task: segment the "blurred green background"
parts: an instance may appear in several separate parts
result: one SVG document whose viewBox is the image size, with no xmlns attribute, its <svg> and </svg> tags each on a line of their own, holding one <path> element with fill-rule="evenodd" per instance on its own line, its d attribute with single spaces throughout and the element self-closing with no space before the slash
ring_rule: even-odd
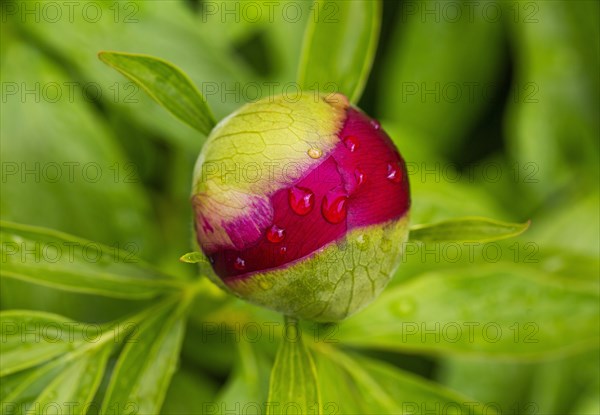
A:
<svg viewBox="0 0 600 415">
<path fill-rule="evenodd" d="M 380 41 L 373 69 L 359 107 L 380 120 L 407 161 L 411 173 L 412 223 L 426 223 L 459 216 L 478 215 L 511 221 L 533 221 L 530 230 L 520 238 L 499 244 L 502 258 L 491 260 L 484 246 L 476 246 L 470 258 L 464 245 L 459 247 L 459 257 L 437 247 L 427 252 L 421 247 L 409 250 L 390 288 L 409 283 L 418 299 L 420 282 L 476 274 L 487 278 L 478 285 L 450 286 L 426 304 L 434 322 L 448 314 L 461 321 L 469 319 L 449 306 L 481 302 L 475 321 L 492 322 L 502 314 L 485 315 L 492 305 L 520 324 L 562 321 L 554 328 L 563 341 L 536 354 L 494 353 L 494 345 L 458 350 L 429 338 L 411 345 L 366 344 L 362 352 L 447 386 L 478 401 L 497 403 L 505 413 L 556 414 L 600 413 L 597 320 L 580 310 L 594 304 L 562 301 L 573 287 L 598 295 L 599 210 L 600 10 L 598 1 L 538 1 L 534 2 L 385 1 Z M 2 2 L 1 219 L 52 228 L 130 251 L 183 280 L 193 278 L 195 269 L 176 260 L 191 248 L 192 235 L 190 202 L 191 172 L 204 137 L 172 117 L 135 86 L 96 59 L 100 49 L 144 53 L 164 58 L 182 68 L 204 93 L 218 120 L 245 103 L 273 93 L 293 91 L 305 23 L 311 17 L 310 2 L 166 1 Z M 211 291 L 200 297 L 188 329 L 180 366 L 166 400 L 164 413 L 189 413 L 204 401 L 244 402 L 264 395 L 276 342 L 243 343 L 234 329 L 244 322 L 278 320 L 274 315 Z M 72 295 L 3 278 L 0 307 L 48 310 L 86 321 L 106 321 L 141 305 L 89 296 Z M 522 289 L 519 280 L 535 277 L 552 281 L 553 293 Z M 231 328 L 216 336 L 206 336 L 206 322 L 223 322 Z"/>
</svg>

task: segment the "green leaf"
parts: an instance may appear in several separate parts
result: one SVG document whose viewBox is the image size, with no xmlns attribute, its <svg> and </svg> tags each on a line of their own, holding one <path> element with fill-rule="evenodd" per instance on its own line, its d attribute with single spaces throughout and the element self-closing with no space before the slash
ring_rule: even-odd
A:
<svg viewBox="0 0 600 415">
<path fill-rule="evenodd" d="M 92 102 L 96 94 L 102 92 L 95 78 L 85 82 L 78 78 L 70 78 L 64 70 L 50 60 L 47 55 L 29 44 L 18 42 L 9 47 L 1 63 L 0 75 L 2 84 L 30 88 L 31 94 L 23 97 L 18 93 L 6 95 L 2 106 L 0 128 L 0 162 L 2 166 L 2 183 L 0 187 L 0 219 L 52 228 L 117 247 L 122 247 L 148 258 L 155 257 L 159 245 L 156 230 L 153 205 L 141 182 L 140 173 L 143 163 L 126 158 L 118 137 Z M 82 86 L 92 86 L 91 96 L 82 90 Z M 51 96 L 42 91 L 49 86 L 54 90 Z M 64 39 L 70 36 L 56 33 Z"/>
<path fill-rule="evenodd" d="M 234 366 L 227 383 L 222 389 L 210 410 L 217 413 L 224 408 L 231 408 L 239 406 L 243 408 L 252 408 L 259 403 L 263 403 L 267 399 L 269 386 L 269 370 L 273 364 L 265 357 L 264 351 L 257 348 L 254 343 L 249 343 L 245 338 L 236 341 L 238 352 L 238 358 Z M 256 413 L 264 413 L 262 406 Z M 215 353 L 211 350 L 210 355 Z M 211 348 L 214 349 L 219 346 L 215 346 Z M 226 345 L 231 342 L 225 342 Z M 220 338 L 221 343 L 224 341 Z"/>
<path fill-rule="evenodd" d="M 111 328 L 95 325 L 91 326 L 56 315 L 40 312 L 13 310 L 1 313 L 3 356 L 1 370 L 0 394 L 3 404 L 2 413 L 27 413 L 33 408 L 37 408 L 36 412 L 45 413 L 53 412 L 84 413 L 93 398 L 101 382 L 112 349 L 115 332 Z"/>
<path fill-rule="evenodd" d="M 508 413 L 508 409 L 519 408 L 521 410 L 514 410 L 513 413 L 531 414 L 540 412 L 530 410 L 537 407 L 529 396 L 532 377 L 539 365 L 512 361 L 508 362 L 496 360 L 453 357 L 443 359 L 436 371 L 436 380 L 442 384 L 452 389 L 457 390 L 481 402 L 493 402 Z M 475 383 L 473 379 L 479 379 Z"/>
<path fill-rule="evenodd" d="M 477 414 L 482 413 L 483 405 L 443 387 L 379 361 L 369 359 L 359 355 L 348 355 L 334 348 L 318 347 L 319 352 L 316 356 L 325 413 L 359 414 L 408 413 L 413 414 L 432 413 L 462 413 Z"/>
<path fill-rule="evenodd" d="M 535 24 L 522 19 L 510 19 L 507 14 L 503 15 L 507 24 L 508 36 L 515 63 L 511 95 L 517 98 L 508 104 L 505 114 L 506 148 L 518 165 L 524 166 L 528 164 L 535 166 L 536 185 L 527 186 L 526 191 L 538 201 L 541 210 L 556 204 L 556 189 L 597 189 L 599 141 L 598 134 L 600 123 L 597 114 L 600 103 L 600 83 L 597 75 L 599 63 L 600 31 L 598 16 L 600 9 L 598 2 L 578 2 L 576 7 L 564 2 L 532 2 L 535 9 Z M 561 60 L 567 53 L 570 57 L 570 65 L 562 65 Z M 570 197 L 564 210 L 569 210 L 575 205 Z"/>
<path fill-rule="evenodd" d="M 330 1 L 316 0 L 313 5 L 315 12 L 307 24 L 297 78 L 301 88 L 309 90 L 315 89 L 330 93 L 332 83 L 336 91 L 345 94 L 353 104 L 359 101 L 367 80 L 376 51 L 381 21 L 381 4 L 380 0 Z"/>
<path fill-rule="evenodd" d="M 387 39 L 393 47 L 389 47 L 378 64 L 382 69 L 377 86 L 378 99 L 376 112 L 383 118 L 394 120 L 404 127 L 408 134 L 420 137 L 419 145 L 454 158 L 464 157 L 464 143 L 494 102 L 493 98 L 500 88 L 499 80 L 503 74 L 505 51 L 502 46 L 506 42 L 504 25 L 489 19 L 484 13 L 474 12 L 466 18 L 464 13 L 459 19 L 451 18 L 446 13 L 448 2 L 441 0 L 417 0 L 400 7 L 401 12 L 389 27 L 392 33 Z M 470 7 L 467 0 L 462 0 L 454 4 L 463 11 Z M 508 16 L 509 11 L 505 10 L 504 16 Z"/>
<path fill-rule="evenodd" d="M 95 349 L 95 353 L 91 353 L 83 356 L 79 359 L 74 361 L 49 383 L 36 400 L 41 408 L 51 408 L 56 407 L 64 409 L 72 406 L 75 412 L 87 409 L 88 405 L 92 400 L 102 380 L 111 351 L 110 343 L 108 346 L 102 347 Z"/>
<path fill-rule="evenodd" d="M 37 365 L 74 349 L 76 340 L 81 341 L 79 323 L 61 316 L 49 313 L 25 310 L 10 310 L 0 312 L 0 318 L 2 353 L 2 358 L 0 362 L 0 377 L 8 375 Z"/>
<path fill-rule="evenodd" d="M 499 240 L 517 236 L 529 228 L 530 221 L 522 224 L 514 223 L 508 223 L 486 218 L 468 217 L 439 222 L 434 224 L 412 226 L 410 230 L 410 240 L 414 241 L 431 242 L 444 242 L 448 241 L 463 242 L 487 242 Z"/>
<path fill-rule="evenodd" d="M 207 136 L 215 125 L 215 121 L 211 111 L 202 95 L 196 88 L 187 76 L 179 69 L 166 61 L 146 55 L 103 51 L 98 56 L 103 62 L 112 67 L 140 86 L 156 101 L 178 118 Z"/>
<path fill-rule="evenodd" d="M 162 303 L 154 308 L 150 316 L 142 321 L 139 328 L 125 346 L 119 357 L 115 367 L 102 404 L 101 413 L 107 413 L 114 408 L 119 408 L 119 413 L 159 413 L 172 376 L 176 369 L 185 327 L 185 320 L 184 315 L 189 302 L 185 300 L 181 301 L 177 298 Z M 123 407 L 127 403 L 136 403 L 128 407 Z"/>
<path fill-rule="evenodd" d="M 268 401 L 267 414 L 276 414 L 287 413 L 292 407 L 296 413 L 320 413 L 321 403 L 319 394 L 317 373 L 313 359 L 302 339 L 302 333 L 296 319 L 286 317 L 286 327 L 283 334 L 283 341 L 277 354 L 271 375 Z"/>
<path fill-rule="evenodd" d="M 80 355 L 78 359 L 70 361 L 66 357 L 38 369 L 26 372 L 18 386 L 13 389 L 12 393 L 8 394 L 2 404 L 4 413 L 29 413 L 26 408 L 40 408 L 42 413 L 85 413 L 97 390 L 104 374 L 108 359 L 112 349 L 109 344 L 102 347 L 93 348 L 90 353 Z"/>
<path fill-rule="evenodd" d="M 214 402 L 217 389 L 217 385 L 216 381 L 194 368 L 190 369 L 181 369 L 176 372 L 173 377 L 165 398 L 161 413 L 172 415 L 178 414 L 185 415 L 206 413 L 209 406 Z"/>
<path fill-rule="evenodd" d="M 203 253 L 199 252 L 191 252 L 183 255 L 178 259 L 182 262 L 194 264 L 197 263 L 208 263 L 208 261 L 206 257 Z"/>
<path fill-rule="evenodd" d="M 556 277 L 530 267 L 496 263 L 479 265 L 475 267 L 427 273 L 384 292 L 376 302 L 339 326 L 338 339 L 351 346 L 440 355 L 458 355 L 515 360 L 532 360 L 549 358 L 558 354 L 571 354 L 596 347 L 600 338 L 600 296 L 596 283 Z"/>
<path fill-rule="evenodd" d="M 115 298 L 144 299 L 156 297 L 170 290 L 179 289 L 183 284 L 155 270 L 130 253 L 100 244 L 71 236 L 60 232 L 47 229 L 0 221 L 0 250 L 2 267 L 0 271 L 0 277 L 16 279 L 67 291 L 92 294 Z"/>
</svg>

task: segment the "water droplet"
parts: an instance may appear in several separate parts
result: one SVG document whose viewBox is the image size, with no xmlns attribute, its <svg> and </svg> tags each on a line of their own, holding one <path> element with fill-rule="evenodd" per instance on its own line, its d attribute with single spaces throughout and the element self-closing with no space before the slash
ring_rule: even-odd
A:
<svg viewBox="0 0 600 415">
<path fill-rule="evenodd" d="M 245 260 L 238 256 L 235 260 L 234 264 L 234 268 L 239 271 L 243 271 L 246 267 L 246 265 Z"/>
<path fill-rule="evenodd" d="M 360 142 L 359 141 L 357 137 L 351 135 L 346 137 L 343 141 L 345 145 L 348 149 L 351 153 L 352 152 L 356 151 L 359 147 Z"/>
<path fill-rule="evenodd" d="M 282 241 L 285 237 L 285 230 L 281 228 L 274 224 L 267 230 L 266 235 L 267 239 L 271 242 L 274 243 L 278 243 Z"/>
<path fill-rule="evenodd" d="M 370 122 L 371 125 L 375 130 L 379 130 L 381 126 L 378 120 L 374 119 L 373 118 Z"/>
<path fill-rule="evenodd" d="M 263 279 L 259 281 L 259 285 L 261 288 L 266 290 L 272 288 L 273 284 L 270 280 Z"/>
<path fill-rule="evenodd" d="M 357 167 L 354 173 L 357 185 L 359 186 L 363 184 L 365 182 L 366 178 L 365 174 L 361 169 Z"/>
<path fill-rule="evenodd" d="M 285 246 L 283 246 L 279 248 L 279 252 L 281 255 L 285 255 L 287 251 L 287 247 Z"/>
<path fill-rule="evenodd" d="M 387 252 L 391 251 L 392 247 L 392 242 L 390 239 L 384 238 L 381 241 L 380 248 L 382 251 L 387 253 Z"/>
<path fill-rule="evenodd" d="M 291 209 L 297 214 L 302 216 L 307 214 L 313 209 L 315 197 L 313 192 L 307 188 L 299 187 L 293 187 L 289 189 L 288 199 Z"/>
<path fill-rule="evenodd" d="M 357 247 L 360 249 L 358 250 L 364 251 L 368 249 L 369 245 L 369 238 L 367 235 L 363 234 L 359 235 L 356 241 Z"/>
<path fill-rule="evenodd" d="M 399 166 L 398 163 L 388 163 L 387 168 L 387 178 L 392 181 L 396 183 L 399 183 L 402 179 L 402 171 Z"/>
<path fill-rule="evenodd" d="M 392 313 L 399 317 L 404 317 L 414 312 L 416 307 L 415 300 L 410 297 L 404 297 L 399 300 L 391 305 L 391 309 Z"/>
<path fill-rule="evenodd" d="M 311 158 L 316 159 L 320 158 L 322 155 L 323 154 L 321 149 L 317 148 L 310 148 L 307 152 L 307 153 Z"/>
<path fill-rule="evenodd" d="M 335 189 L 328 192 L 325 196 L 322 203 L 321 210 L 323 215 L 328 222 L 335 224 L 342 222 L 346 218 L 347 212 L 347 195 L 341 190 Z"/>
</svg>

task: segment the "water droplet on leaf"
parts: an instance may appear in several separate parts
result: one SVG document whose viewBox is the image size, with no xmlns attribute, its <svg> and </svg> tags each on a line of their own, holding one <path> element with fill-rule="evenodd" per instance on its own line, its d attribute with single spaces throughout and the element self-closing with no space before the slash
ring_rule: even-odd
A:
<svg viewBox="0 0 600 415">
<path fill-rule="evenodd" d="M 416 308 L 416 305 L 414 299 L 410 297 L 404 297 L 399 300 L 391 305 L 391 312 L 399 317 L 405 317 L 410 314 L 414 312 Z"/>
</svg>

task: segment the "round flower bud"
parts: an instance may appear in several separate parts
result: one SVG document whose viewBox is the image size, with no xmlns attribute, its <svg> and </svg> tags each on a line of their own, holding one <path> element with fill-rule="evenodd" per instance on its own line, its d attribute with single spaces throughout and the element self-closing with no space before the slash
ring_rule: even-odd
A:
<svg viewBox="0 0 600 415">
<path fill-rule="evenodd" d="M 283 96 L 274 96 L 244 106 L 220 122 L 210 134 L 200 154 L 195 168 L 192 200 L 195 214 L 195 227 L 198 244 L 209 259 L 215 274 L 210 277 L 220 286 L 242 298 L 288 315 L 315 321 L 338 321 L 364 307 L 381 293 L 400 263 L 403 245 L 407 238 L 410 201 L 408 178 L 404 161 L 390 139 L 377 122 L 349 104 L 347 98 L 339 94 L 325 96 L 304 94 L 293 102 Z"/>
</svg>

